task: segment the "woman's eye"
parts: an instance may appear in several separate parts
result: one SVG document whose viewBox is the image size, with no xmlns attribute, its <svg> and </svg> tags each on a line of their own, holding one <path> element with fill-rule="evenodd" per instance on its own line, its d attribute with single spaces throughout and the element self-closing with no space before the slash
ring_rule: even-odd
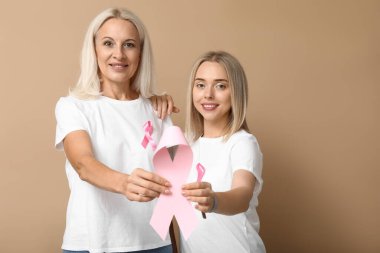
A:
<svg viewBox="0 0 380 253">
<path fill-rule="evenodd" d="M 102 44 L 108 47 L 112 46 L 112 42 L 110 41 L 106 41 Z"/>
<path fill-rule="evenodd" d="M 204 88 L 205 85 L 202 83 L 197 83 L 196 82 L 195 87 L 200 88 Z"/>
<path fill-rule="evenodd" d="M 217 83 L 215 87 L 218 89 L 223 90 L 227 88 L 227 85 L 223 83 L 218 83 L 218 85 Z"/>
<path fill-rule="evenodd" d="M 135 47 L 135 44 L 133 43 L 128 42 L 124 44 L 124 47 L 128 48 L 132 48 Z"/>
</svg>

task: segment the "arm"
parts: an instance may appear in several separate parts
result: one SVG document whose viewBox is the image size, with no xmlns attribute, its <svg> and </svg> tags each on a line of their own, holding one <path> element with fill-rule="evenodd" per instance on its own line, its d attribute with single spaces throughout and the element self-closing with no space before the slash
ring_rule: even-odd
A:
<svg viewBox="0 0 380 253">
<path fill-rule="evenodd" d="M 164 119 L 166 116 L 171 114 L 172 112 L 177 113 L 180 111 L 179 108 L 178 108 L 174 106 L 174 102 L 171 96 L 169 95 L 163 94 L 165 95 L 159 96 L 156 95 L 149 98 L 153 106 L 155 111 L 157 112 L 157 116 L 162 119 Z"/>
<path fill-rule="evenodd" d="M 187 184 L 183 186 L 183 194 L 188 200 L 199 203 L 195 208 L 203 212 L 210 212 L 212 211 L 220 214 L 229 215 L 233 215 L 244 212 L 248 209 L 250 200 L 251 200 L 255 183 L 255 178 L 253 174 L 245 170 L 240 169 L 234 173 L 232 181 L 231 190 L 224 192 L 214 192 L 210 183 L 206 182 L 198 182 Z M 216 210 L 211 210 L 214 205 L 215 197 L 217 202 L 217 206 Z"/>
<path fill-rule="evenodd" d="M 125 174 L 111 169 L 95 159 L 93 152 L 90 138 L 87 132 L 83 130 L 70 132 L 64 139 L 64 149 L 67 157 L 73 167 L 77 172 L 80 178 L 85 181 L 105 190 L 125 195 L 130 200 L 144 202 L 149 201 L 157 197 L 162 193 L 170 193 L 169 189 L 170 183 L 162 177 L 139 168 L 134 170 L 131 175 Z"/>
</svg>

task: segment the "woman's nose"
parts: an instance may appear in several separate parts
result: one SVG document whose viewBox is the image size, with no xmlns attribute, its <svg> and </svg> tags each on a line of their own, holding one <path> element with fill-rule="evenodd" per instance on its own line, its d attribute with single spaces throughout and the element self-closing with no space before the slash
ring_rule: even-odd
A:
<svg viewBox="0 0 380 253">
<path fill-rule="evenodd" d="M 119 59 L 119 60 L 124 58 L 124 55 L 123 48 L 119 46 L 118 46 L 114 48 L 113 53 L 113 57 L 117 59 Z"/>
<path fill-rule="evenodd" d="M 213 88 L 209 86 L 210 87 L 206 87 L 204 91 L 204 98 L 209 99 L 215 98 L 214 97 L 214 93 L 213 95 L 214 91 L 213 93 Z"/>
</svg>

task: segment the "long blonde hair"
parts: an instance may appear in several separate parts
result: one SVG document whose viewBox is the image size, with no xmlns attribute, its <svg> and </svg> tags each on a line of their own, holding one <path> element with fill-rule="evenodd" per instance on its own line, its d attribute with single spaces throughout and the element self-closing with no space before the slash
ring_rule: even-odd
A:
<svg viewBox="0 0 380 253">
<path fill-rule="evenodd" d="M 70 94 L 80 99 L 93 99 L 101 95 L 100 86 L 100 80 L 98 74 L 98 67 L 94 43 L 96 35 L 101 26 L 108 20 L 112 18 L 124 19 L 134 24 L 138 32 L 141 43 L 140 63 L 132 84 L 135 90 L 140 93 L 144 97 L 149 97 L 153 94 L 153 90 L 155 83 L 153 71 L 153 58 L 150 40 L 146 28 L 140 19 L 134 14 L 127 9 L 115 8 L 109 8 L 97 15 L 90 24 L 86 33 L 82 49 L 81 58 L 81 70 L 79 78 L 75 86 L 70 90 Z"/>
<path fill-rule="evenodd" d="M 248 126 L 246 122 L 246 116 L 248 101 L 248 85 L 246 76 L 243 68 L 237 59 L 229 53 L 222 51 L 209 51 L 200 56 L 195 62 L 192 67 L 188 85 L 186 120 L 185 130 L 189 141 L 194 141 L 203 135 L 204 128 L 202 115 L 197 111 L 193 103 L 193 87 L 197 70 L 202 63 L 207 62 L 216 62 L 223 66 L 227 74 L 229 84 L 231 88 L 231 110 L 229 114 L 229 120 L 227 124 L 224 139 L 227 140 L 233 134 L 241 129 L 243 129 L 249 132 Z"/>
</svg>

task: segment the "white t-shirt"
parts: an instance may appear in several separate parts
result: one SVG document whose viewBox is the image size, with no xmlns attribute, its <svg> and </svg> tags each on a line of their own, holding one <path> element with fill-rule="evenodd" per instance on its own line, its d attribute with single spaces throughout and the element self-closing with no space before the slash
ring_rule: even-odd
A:
<svg viewBox="0 0 380 253">
<path fill-rule="evenodd" d="M 256 179 L 253 195 L 249 205 L 249 209 L 245 212 L 230 216 L 213 213 L 207 213 L 207 219 L 202 218 L 201 212 L 196 212 L 199 219 L 198 227 L 191 234 L 187 241 L 182 236 L 181 241 L 181 248 L 183 253 L 208 253 L 212 252 L 225 253 L 237 252 L 242 253 L 265 253 L 265 248 L 263 242 L 258 234 L 259 230 L 259 218 L 256 211 L 258 203 L 258 196 L 261 190 L 263 182 L 261 175 L 262 171 L 262 155 L 257 141 L 255 137 L 242 129 L 229 138 L 227 142 L 223 142 L 223 138 L 200 138 L 192 144 L 193 156 L 193 165 L 189 177 L 188 182 L 193 182 L 197 180 L 197 171 L 195 166 L 198 162 L 202 164 L 206 170 L 202 181 L 211 183 L 214 192 L 222 192 L 230 190 L 234 171 L 241 169 L 246 170 L 252 173 Z"/>
<path fill-rule="evenodd" d="M 80 100 L 69 96 L 60 98 L 56 106 L 56 117 L 57 123 L 55 144 L 57 149 L 62 150 L 64 146 L 62 142 L 66 135 L 75 130 L 84 130 L 89 134 L 96 159 L 112 169 L 129 174 L 136 168 L 142 168 L 149 171 L 153 170 L 152 158 L 153 152 L 150 144 L 145 149 L 141 144 L 145 134 L 144 125 L 147 121 L 151 121 L 153 126 L 152 136 L 157 144 L 164 128 L 172 124 L 170 119 L 162 121 L 155 114 L 149 100 L 142 98 L 130 101 L 121 101 L 102 96 L 95 100 Z M 170 244 L 170 239 L 162 240 L 149 224 L 155 201 L 144 203 L 130 201 L 123 195 L 103 190 L 80 179 L 68 160 L 66 160 L 66 172 L 71 193 L 67 209 L 66 226 L 62 248 L 68 250 L 88 250 L 92 252 L 121 252 L 157 248 Z"/>
</svg>

